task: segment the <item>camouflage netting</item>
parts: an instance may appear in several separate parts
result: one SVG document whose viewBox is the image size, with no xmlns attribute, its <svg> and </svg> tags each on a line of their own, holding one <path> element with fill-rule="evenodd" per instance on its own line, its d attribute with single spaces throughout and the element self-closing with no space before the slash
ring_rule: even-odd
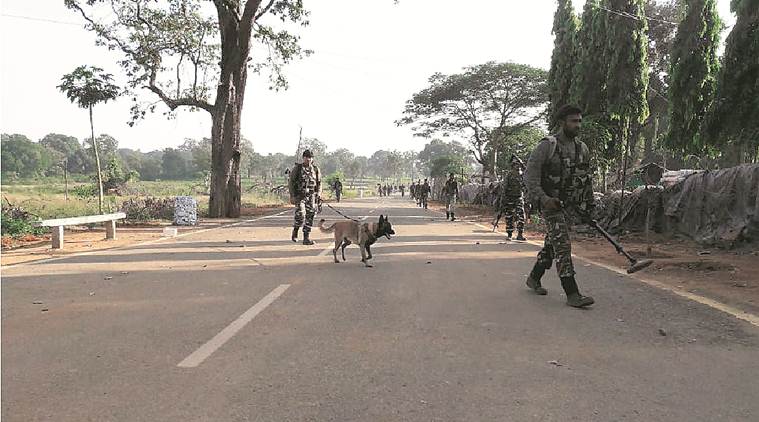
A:
<svg viewBox="0 0 759 422">
<path fill-rule="evenodd" d="M 759 164 L 750 164 L 716 171 L 706 171 L 689 174 L 684 180 L 666 188 L 659 186 L 643 186 L 625 194 L 623 210 L 619 214 L 620 192 L 615 192 L 603 198 L 599 203 L 601 214 L 601 223 L 615 231 L 625 230 L 634 231 L 643 231 L 646 226 L 646 215 L 649 215 L 650 228 L 657 232 L 674 232 L 684 234 L 702 244 L 733 246 L 741 242 L 752 242 L 759 241 Z"/>
</svg>

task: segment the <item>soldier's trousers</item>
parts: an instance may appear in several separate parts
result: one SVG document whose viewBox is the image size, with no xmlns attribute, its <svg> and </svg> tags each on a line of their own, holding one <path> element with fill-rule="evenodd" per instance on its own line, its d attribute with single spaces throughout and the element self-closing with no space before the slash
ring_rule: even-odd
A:
<svg viewBox="0 0 759 422">
<path fill-rule="evenodd" d="M 506 231 L 513 231 L 516 223 L 516 229 L 520 231 L 524 229 L 525 220 L 524 199 L 520 197 L 521 198 L 506 199 L 502 207 L 502 214 L 506 220 Z"/>
<path fill-rule="evenodd" d="M 455 211 L 456 199 L 454 195 L 447 195 L 443 198 L 445 198 L 446 210 L 446 212 L 451 213 L 455 213 Z"/>
<path fill-rule="evenodd" d="M 303 226 L 303 233 L 309 233 L 313 225 L 316 207 L 316 194 L 314 193 L 303 196 L 295 206 L 294 223 L 294 227 L 299 227 Z"/>
<path fill-rule="evenodd" d="M 420 205 L 425 209 L 427 209 L 428 205 L 428 194 L 422 194 L 420 200 Z"/>
<path fill-rule="evenodd" d="M 556 260 L 557 270 L 559 277 L 570 277 L 575 275 L 571 254 L 571 240 L 569 234 L 569 229 L 570 223 L 564 213 L 560 211 L 558 212 L 542 212 L 541 215 L 545 222 L 546 226 L 546 235 L 543 248 L 539 252 L 537 258 L 540 265 L 545 269 L 549 269 L 554 259 Z"/>
</svg>

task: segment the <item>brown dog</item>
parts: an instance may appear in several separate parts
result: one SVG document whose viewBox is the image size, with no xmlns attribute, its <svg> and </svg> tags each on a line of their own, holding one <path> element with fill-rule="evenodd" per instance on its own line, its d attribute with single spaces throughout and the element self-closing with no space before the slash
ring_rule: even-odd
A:
<svg viewBox="0 0 759 422">
<path fill-rule="evenodd" d="M 395 234 L 391 224 L 386 217 L 381 214 L 378 223 L 370 223 L 351 221 L 342 221 L 334 223 L 328 227 L 323 226 L 326 220 L 322 219 L 319 224 L 319 227 L 322 232 L 329 233 L 334 233 L 335 245 L 333 252 L 334 262 L 339 263 L 337 256 L 337 250 L 342 247 L 342 258 L 345 262 L 345 248 L 353 242 L 359 246 L 362 258 L 362 262 L 368 267 L 373 267 L 367 261 L 372 258 L 370 247 L 379 238 L 384 236 L 388 239 Z"/>
</svg>

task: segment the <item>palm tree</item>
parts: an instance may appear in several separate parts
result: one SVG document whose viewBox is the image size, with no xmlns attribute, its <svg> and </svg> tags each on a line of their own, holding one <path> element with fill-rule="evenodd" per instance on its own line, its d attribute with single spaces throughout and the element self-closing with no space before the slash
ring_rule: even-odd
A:
<svg viewBox="0 0 759 422">
<path fill-rule="evenodd" d="M 119 94 L 119 88 L 112 83 L 113 78 L 111 74 L 104 73 L 102 68 L 88 66 L 79 66 L 72 72 L 63 76 L 60 84 L 57 88 L 66 95 L 71 102 L 89 110 L 89 114 L 91 130 L 91 140 L 94 150 L 97 168 L 97 176 L 99 193 L 98 197 L 99 213 L 103 214 L 103 186 L 98 144 L 94 136 L 93 108 L 96 104 L 103 103 L 116 98 Z"/>
</svg>

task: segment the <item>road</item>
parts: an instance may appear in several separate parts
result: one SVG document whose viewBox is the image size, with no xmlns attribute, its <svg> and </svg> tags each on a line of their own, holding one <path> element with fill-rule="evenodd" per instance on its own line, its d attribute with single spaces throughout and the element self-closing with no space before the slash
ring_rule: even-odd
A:
<svg viewBox="0 0 759 422">
<path fill-rule="evenodd" d="M 347 248 L 348 262 L 333 264 L 327 235 L 315 231 L 316 246 L 305 246 L 290 242 L 290 212 L 154 243 L 4 268 L 2 283 L 2 417 L 4 421 L 326 421 L 756 421 L 759 413 L 759 328 L 724 313 L 603 268 L 577 261 L 580 290 L 596 298 L 595 306 L 584 311 L 566 306 L 555 271 L 548 272 L 544 280 L 549 296 L 535 296 L 523 285 L 538 247 L 509 241 L 467 221 L 448 222 L 439 213 L 418 209 L 409 200 L 384 198 L 335 203 L 347 215 L 371 219 L 388 214 L 397 234 L 392 240 L 382 239 L 373 247 L 375 268 L 363 268 L 357 247 Z M 326 207 L 323 216 L 330 221 L 341 218 Z"/>
</svg>

